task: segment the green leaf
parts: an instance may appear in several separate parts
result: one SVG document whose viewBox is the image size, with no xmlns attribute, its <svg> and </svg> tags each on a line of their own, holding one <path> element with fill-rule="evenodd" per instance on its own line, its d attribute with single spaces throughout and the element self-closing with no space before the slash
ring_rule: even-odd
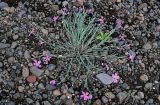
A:
<svg viewBox="0 0 160 105">
<path fill-rule="evenodd" d="M 110 36 L 109 37 L 109 33 L 107 33 L 101 32 L 100 35 L 99 35 L 96 37 L 97 39 L 102 41 L 103 40 L 107 40 L 105 41 L 109 40 Z"/>
</svg>

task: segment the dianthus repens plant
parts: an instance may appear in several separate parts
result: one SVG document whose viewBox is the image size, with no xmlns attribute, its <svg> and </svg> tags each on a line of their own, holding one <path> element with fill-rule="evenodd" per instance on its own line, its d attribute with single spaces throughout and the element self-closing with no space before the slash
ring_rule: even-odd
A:
<svg viewBox="0 0 160 105">
<path fill-rule="evenodd" d="M 116 30 L 117 29 L 113 29 L 105 35 L 107 35 L 107 37 L 104 37 L 100 40 L 97 39 L 97 36 L 101 34 L 99 33 L 102 33 L 103 27 L 103 25 L 96 25 L 95 20 L 96 22 L 96 15 L 94 15 L 91 17 L 89 17 L 85 11 L 81 11 L 83 12 L 75 12 L 71 15 L 73 16 L 63 16 L 62 20 L 63 26 L 65 30 L 63 31 L 65 31 L 63 36 L 60 36 L 60 40 L 56 43 L 51 45 L 54 53 L 58 58 L 67 62 L 67 66 L 66 77 L 68 77 L 71 72 L 74 73 L 76 72 L 79 75 L 85 75 L 86 77 L 84 80 L 84 87 L 87 87 L 87 78 L 92 75 L 94 69 L 95 71 L 96 69 L 96 68 L 94 64 L 94 59 L 96 58 L 100 58 L 102 57 L 102 53 L 109 49 L 105 46 L 104 48 L 102 45 L 111 38 L 109 38 Z M 74 66 L 73 66 L 75 63 L 76 67 L 76 70 Z"/>
</svg>

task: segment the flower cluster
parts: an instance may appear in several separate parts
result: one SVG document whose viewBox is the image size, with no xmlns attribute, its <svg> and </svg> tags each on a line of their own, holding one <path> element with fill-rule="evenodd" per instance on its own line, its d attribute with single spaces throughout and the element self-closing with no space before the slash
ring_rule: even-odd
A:
<svg viewBox="0 0 160 105">
<path fill-rule="evenodd" d="M 34 66 L 38 68 L 41 68 L 42 66 L 41 62 L 42 64 L 41 60 L 39 60 L 35 59 L 33 63 L 33 67 Z M 48 63 L 51 59 L 51 56 L 47 54 L 43 57 L 43 60 L 47 65 Z"/>
</svg>

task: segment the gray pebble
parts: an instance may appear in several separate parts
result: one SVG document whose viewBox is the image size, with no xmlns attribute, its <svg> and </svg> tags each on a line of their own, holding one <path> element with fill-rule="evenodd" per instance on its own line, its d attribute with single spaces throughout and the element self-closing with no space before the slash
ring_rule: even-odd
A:
<svg viewBox="0 0 160 105">
<path fill-rule="evenodd" d="M 31 67 L 30 70 L 30 72 L 34 75 L 38 77 L 42 75 L 41 74 L 45 71 L 40 69 L 39 69 L 35 67 Z"/>
<path fill-rule="evenodd" d="M 121 104 L 125 99 L 126 99 L 128 95 L 127 92 L 123 91 L 125 92 L 121 92 L 117 94 L 117 96 Z"/>
<path fill-rule="evenodd" d="M 3 2 L 0 2 L 0 9 L 2 9 L 6 7 L 9 7 L 7 3 Z"/>
<path fill-rule="evenodd" d="M 12 49 L 16 48 L 18 44 L 16 42 L 12 42 L 11 47 Z"/>
<path fill-rule="evenodd" d="M 53 64 L 49 64 L 48 66 L 48 70 L 50 70 L 50 71 L 55 69 L 57 67 Z"/>
<path fill-rule="evenodd" d="M 102 102 L 106 104 L 107 102 L 108 104 L 108 99 L 104 96 L 102 96 Z"/>
<path fill-rule="evenodd" d="M 0 43 L 0 49 L 6 48 L 11 46 L 9 45 L 11 44 Z"/>
<path fill-rule="evenodd" d="M 43 101 L 43 104 L 46 105 L 51 105 L 49 101 Z"/>
<path fill-rule="evenodd" d="M 113 78 L 109 75 L 108 74 L 100 73 L 101 74 L 97 74 L 96 76 L 104 85 L 108 85 L 112 83 L 113 82 Z"/>
<path fill-rule="evenodd" d="M 152 47 L 153 46 L 149 43 L 147 43 L 142 47 L 146 50 L 150 50 Z"/>
<path fill-rule="evenodd" d="M 145 85 L 145 89 L 148 90 L 148 89 L 152 89 L 153 85 L 152 83 L 146 83 Z"/>
<path fill-rule="evenodd" d="M 44 86 L 41 82 L 38 86 L 39 89 L 44 89 Z"/>
<path fill-rule="evenodd" d="M 16 40 L 20 37 L 17 35 L 13 35 L 13 39 Z"/>
<path fill-rule="evenodd" d="M 26 98 L 26 102 L 29 104 L 33 103 L 34 101 L 30 98 Z"/>
<path fill-rule="evenodd" d="M 0 67 L 3 67 L 3 63 L 1 61 L 0 63 Z"/>
<path fill-rule="evenodd" d="M 105 93 L 105 96 L 110 99 L 114 99 L 115 97 L 115 96 L 112 92 L 109 92 Z"/>
<path fill-rule="evenodd" d="M 12 101 L 11 101 L 7 104 L 10 105 L 14 105 L 16 104 Z"/>
<path fill-rule="evenodd" d="M 139 92 L 137 93 L 140 98 L 143 99 L 144 97 L 144 93 L 143 92 Z"/>
<path fill-rule="evenodd" d="M 27 49 L 24 53 L 24 58 L 27 59 L 31 58 L 30 53 Z"/>
<path fill-rule="evenodd" d="M 56 89 L 56 87 L 50 84 L 47 84 L 46 86 L 46 90 L 51 91 Z"/>
<path fill-rule="evenodd" d="M 15 57 L 9 57 L 8 60 L 9 63 L 14 63 L 15 61 Z"/>
</svg>

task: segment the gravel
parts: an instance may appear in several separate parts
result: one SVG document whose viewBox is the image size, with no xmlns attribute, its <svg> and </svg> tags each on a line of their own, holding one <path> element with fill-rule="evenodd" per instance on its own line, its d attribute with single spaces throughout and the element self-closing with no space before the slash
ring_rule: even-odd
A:
<svg viewBox="0 0 160 105">
<path fill-rule="evenodd" d="M 34 75 L 38 77 L 41 76 L 44 71 L 44 70 L 39 69 L 35 67 L 31 67 L 30 70 L 30 72 Z"/>
</svg>

